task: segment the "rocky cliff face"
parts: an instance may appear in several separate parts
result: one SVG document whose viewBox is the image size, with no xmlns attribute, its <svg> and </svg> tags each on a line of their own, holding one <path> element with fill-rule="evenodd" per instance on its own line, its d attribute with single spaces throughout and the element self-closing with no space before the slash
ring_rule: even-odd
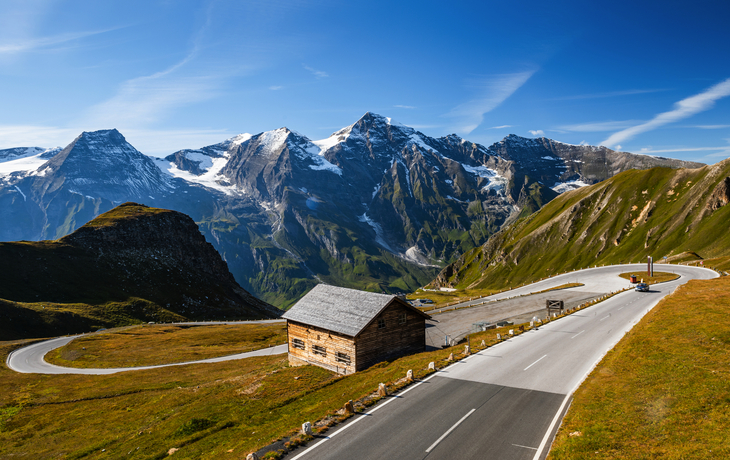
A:
<svg viewBox="0 0 730 460">
<path fill-rule="evenodd" d="M 221 256 L 199 231 L 197 224 L 188 216 L 179 212 L 157 209 L 130 202 L 121 205 L 95 219 L 59 241 L 94 255 L 99 263 L 115 271 L 125 273 L 118 282 L 141 288 L 141 294 L 157 298 L 156 292 L 168 292 L 168 296 L 163 300 L 173 311 L 182 312 L 191 317 L 229 317 L 244 318 L 279 317 L 279 310 L 253 296 L 239 286 Z"/>
<path fill-rule="evenodd" d="M 179 212 L 153 208 L 133 203 L 125 203 L 101 215 L 69 235 L 56 241 L 0 243 L 0 258 L 4 261 L 0 270 L 0 323 L 5 316 L 17 336 L 32 336 L 84 331 L 92 327 L 111 327 L 145 321 L 221 320 L 277 318 L 281 311 L 256 298 L 240 287 L 213 246 L 207 242 L 192 219 Z M 56 330 L 47 326 L 52 323 L 57 324 Z"/>
</svg>

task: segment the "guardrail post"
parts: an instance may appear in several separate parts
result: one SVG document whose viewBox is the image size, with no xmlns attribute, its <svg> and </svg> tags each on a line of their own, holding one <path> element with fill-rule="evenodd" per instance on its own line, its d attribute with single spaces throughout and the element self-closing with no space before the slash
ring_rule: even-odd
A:
<svg viewBox="0 0 730 460">
<path fill-rule="evenodd" d="M 382 397 L 384 397 L 388 395 L 388 392 L 386 387 L 384 383 L 380 383 L 379 386 L 378 391 L 378 395 Z"/>
</svg>

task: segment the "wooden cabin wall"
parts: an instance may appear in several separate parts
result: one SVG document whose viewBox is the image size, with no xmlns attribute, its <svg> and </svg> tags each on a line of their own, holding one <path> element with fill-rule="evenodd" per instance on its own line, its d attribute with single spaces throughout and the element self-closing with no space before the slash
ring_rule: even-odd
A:
<svg viewBox="0 0 730 460">
<path fill-rule="evenodd" d="M 357 350 L 357 365 L 356 370 L 362 370 L 378 362 L 413 353 L 425 351 L 425 318 L 421 316 L 397 302 L 393 302 L 368 326 L 355 338 Z M 385 321 L 385 328 L 380 330 L 378 320 L 381 316 Z M 406 324 L 401 324 L 400 319 L 403 313 L 406 313 Z"/>
<path fill-rule="evenodd" d="M 348 374 L 356 371 L 356 356 L 354 338 L 343 335 L 320 328 L 288 320 L 288 342 L 290 363 L 295 364 L 297 359 L 308 363 L 318 365 L 341 374 Z M 350 357 L 350 365 L 337 361 L 336 352 L 345 353 Z M 305 350 L 294 348 L 293 339 L 301 339 L 305 345 Z M 326 356 L 314 353 L 313 345 L 318 345 L 326 349 Z"/>
</svg>

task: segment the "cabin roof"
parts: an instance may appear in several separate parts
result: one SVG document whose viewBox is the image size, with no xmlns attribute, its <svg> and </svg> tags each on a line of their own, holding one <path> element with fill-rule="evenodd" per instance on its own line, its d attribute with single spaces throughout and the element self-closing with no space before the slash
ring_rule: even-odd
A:
<svg viewBox="0 0 730 460">
<path fill-rule="evenodd" d="M 322 284 L 318 284 L 281 317 L 282 318 L 313 326 L 319 327 L 348 336 L 355 337 L 377 317 L 391 303 L 396 302 L 416 312 L 425 318 L 430 320 L 430 316 L 407 303 L 392 295 L 380 294 Z"/>
</svg>

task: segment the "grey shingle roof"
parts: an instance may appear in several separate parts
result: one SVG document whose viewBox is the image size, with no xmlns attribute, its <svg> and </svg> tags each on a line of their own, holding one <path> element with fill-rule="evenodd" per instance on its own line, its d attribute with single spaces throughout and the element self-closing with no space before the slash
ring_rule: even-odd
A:
<svg viewBox="0 0 730 460">
<path fill-rule="evenodd" d="M 323 328 L 349 336 L 355 337 L 390 303 L 398 299 L 392 295 L 380 294 L 332 286 L 324 284 L 319 284 L 302 298 L 289 310 L 281 318 Z M 428 319 L 429 316 L 412 307 L 410 307 Z"/>
</svg>

